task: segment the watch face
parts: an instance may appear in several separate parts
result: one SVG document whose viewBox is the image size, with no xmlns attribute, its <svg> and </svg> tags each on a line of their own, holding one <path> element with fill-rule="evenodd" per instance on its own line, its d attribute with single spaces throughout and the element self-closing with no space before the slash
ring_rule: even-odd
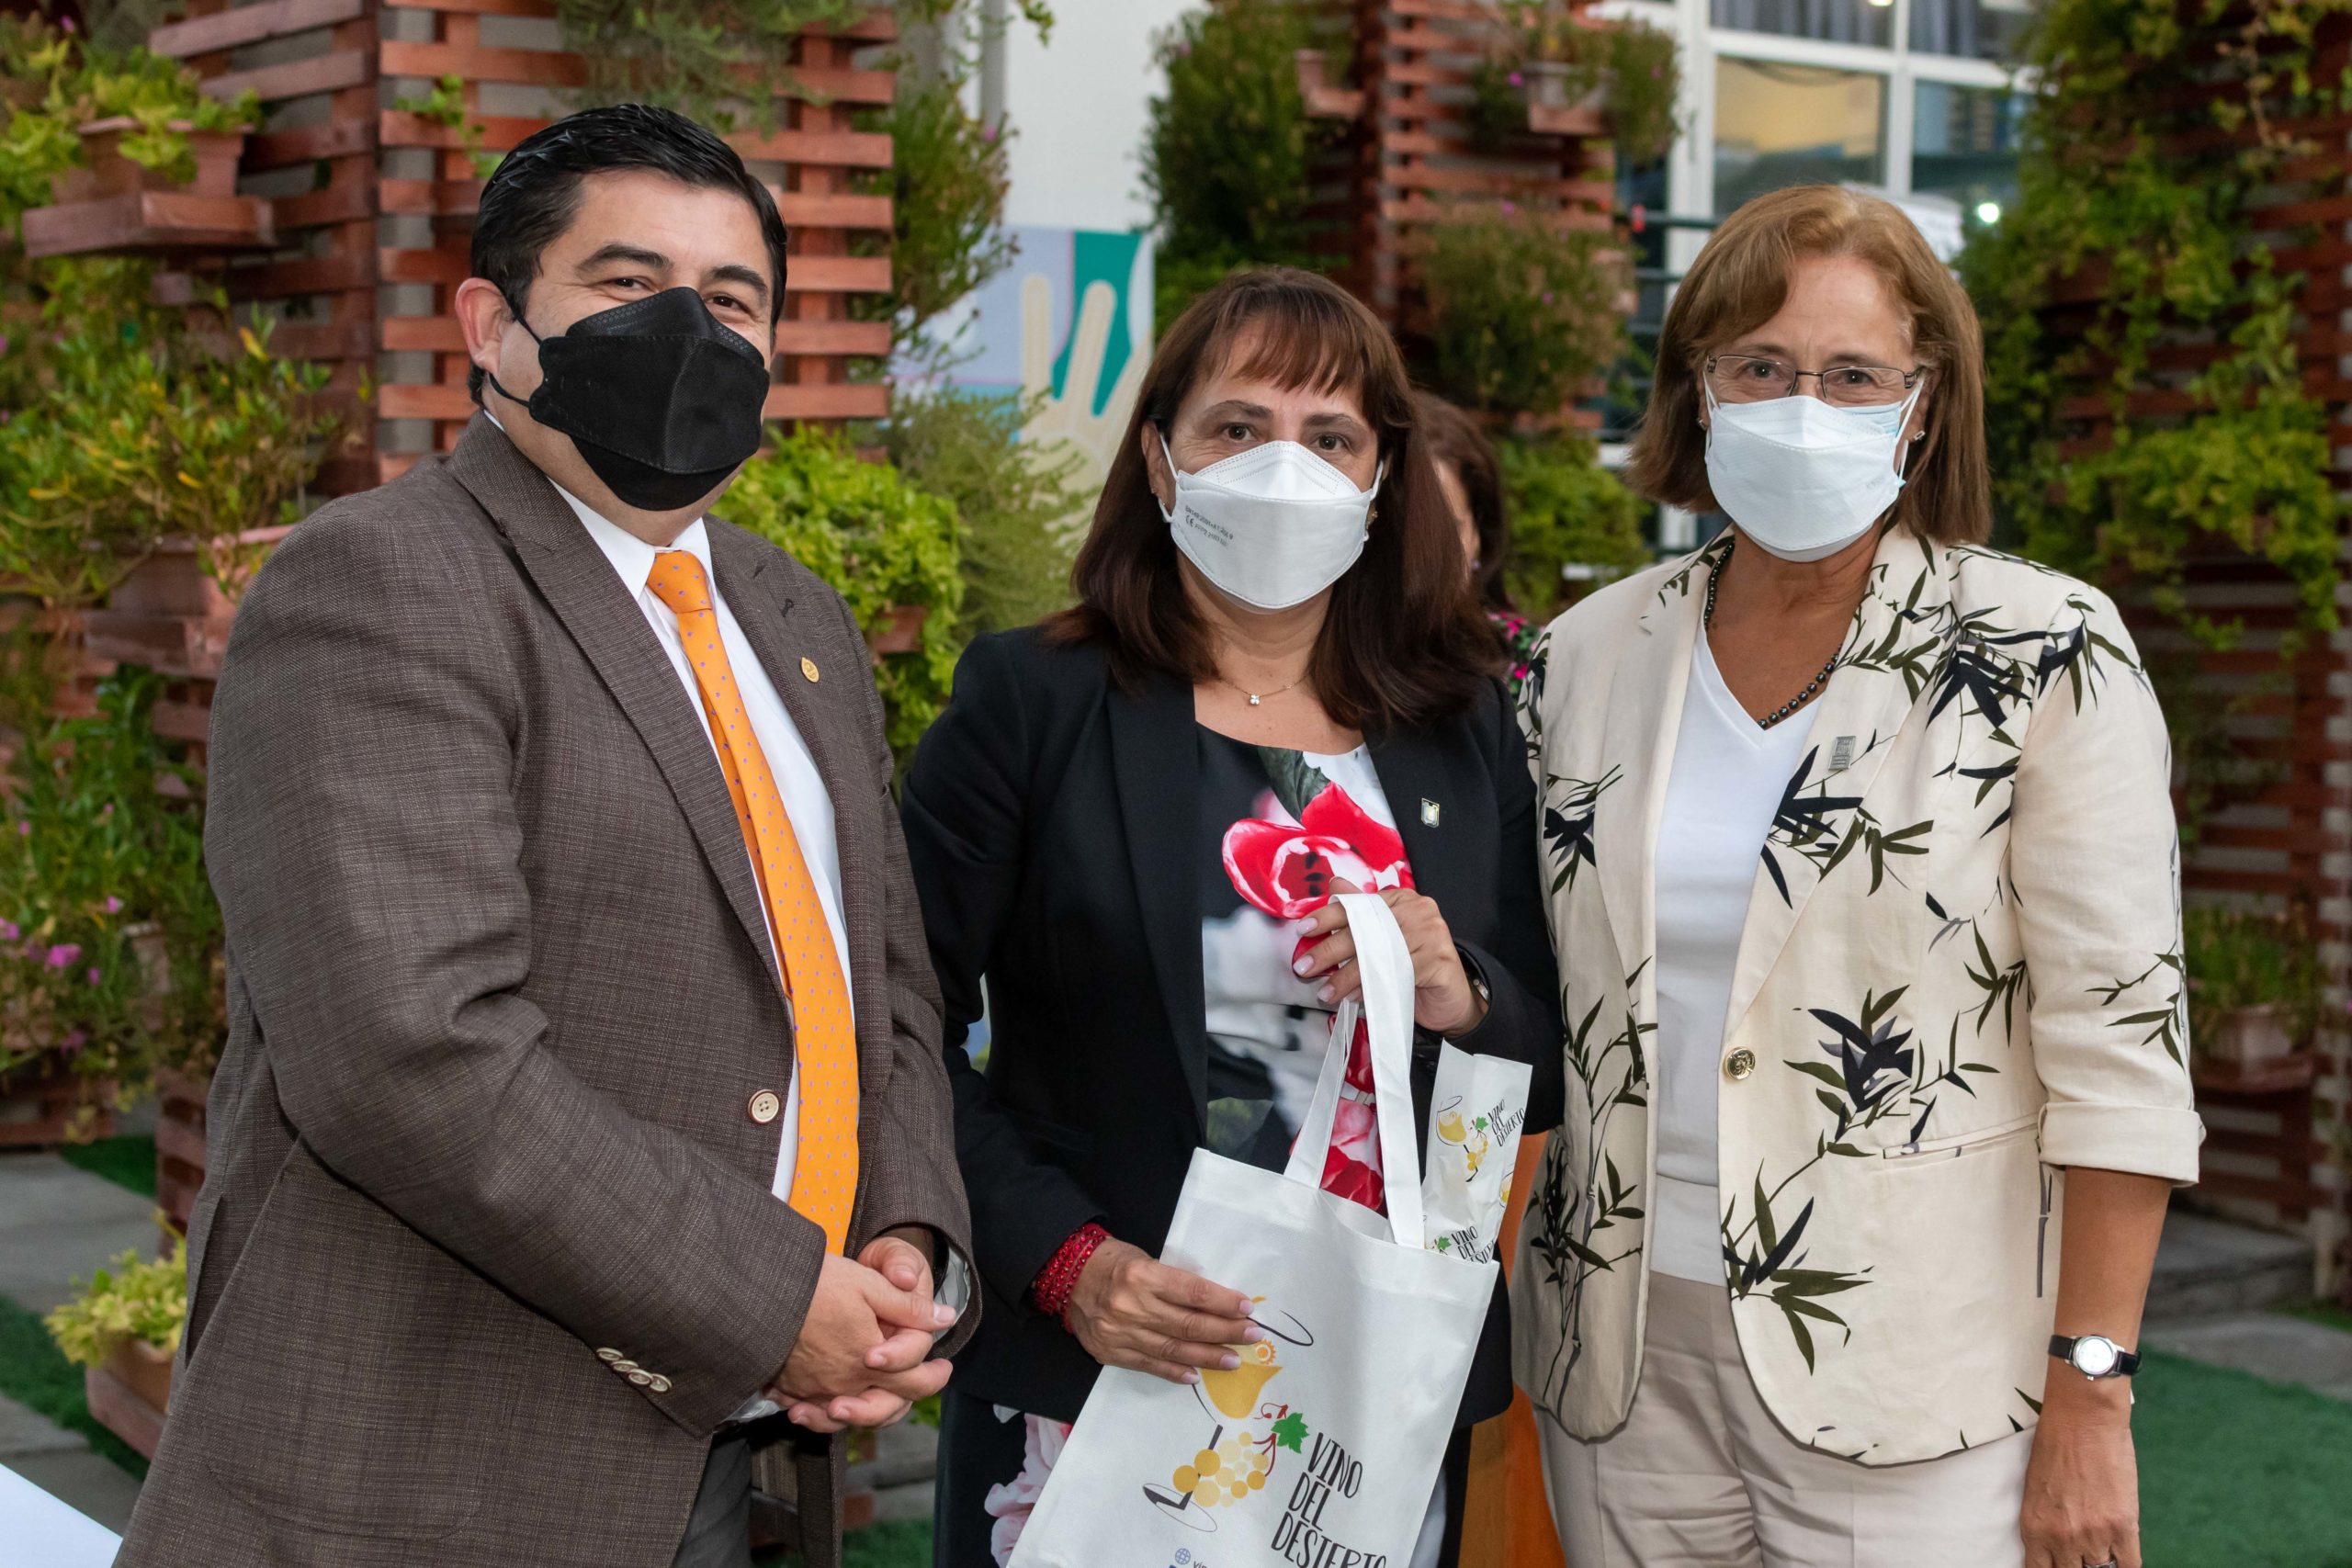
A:
<svg viewBox="0 0 2352 1568">
<path fill-rule="evenodd" d="M 2098 1378 L 2111 1373 L 2118 1363 L 2119 1354 L 2116 1345 L 2102 1337 L 2092 1336 L 2078 1339 L 2071 1358 L 2072 1362 L 2086 1377 Z"/>
</svg>

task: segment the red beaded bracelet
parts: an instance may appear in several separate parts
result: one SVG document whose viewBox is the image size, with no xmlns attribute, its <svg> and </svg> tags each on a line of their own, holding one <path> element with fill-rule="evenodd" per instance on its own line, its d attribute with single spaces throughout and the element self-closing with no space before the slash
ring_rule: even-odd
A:
<svg viewBox="0 0 2352 1568">
<path fill-rule="evenodd" d="M 1038 1311 L 1063 1323 L 1069 1328 L 1067 1311 L 1081 1272 L 1095 1250 L 1111 1237 L 1100 1224 L 1089 1223 L 1069 1237 L 1034 1281 L 1031 1295 Z"/>
</svg>

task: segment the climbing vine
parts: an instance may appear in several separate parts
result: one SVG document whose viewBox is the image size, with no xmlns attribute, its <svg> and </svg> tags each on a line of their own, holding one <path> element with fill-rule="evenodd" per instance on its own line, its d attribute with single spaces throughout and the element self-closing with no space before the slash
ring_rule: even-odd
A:
<svg viewBox="0 0 2352 1568">
<path fill-rule="evenodd" d="M 1962 256 L 1962 269 L 1987 330 L 1988 412 L 1997 502 L 2019 547 L 2031 556 L 2110 586 L 2143 592 L 2154 608 L 2209 649 L 2228 646 L 2242 628 L 2197 607 L 2187 593 L 2188 560 L 2199 543 L 2216 536 L 2278 567 L 2297 591 L 2302 631 L 2333 626 L 2340 503 L 2333 484 L 2325 406 L 2301 385 L 2296 307 L 2302 279 L 2280 254 L 2309 238 L 2290 229 L 2256 229 L 2256 201 L 2273 205 L 2315 148 L 2294 127 L 2352 103 L 2346 83 L 2320 80 L 2312 32 L 2324 18 L 2352 13 L 2352 0 L 2051 0 L 2024 47 L 2045 85 L 2027 113 L 2020 197 Z"/>
</svg>

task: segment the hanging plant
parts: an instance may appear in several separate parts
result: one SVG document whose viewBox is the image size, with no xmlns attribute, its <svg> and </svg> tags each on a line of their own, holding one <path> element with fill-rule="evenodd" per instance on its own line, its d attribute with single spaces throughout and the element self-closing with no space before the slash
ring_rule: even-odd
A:
<svg viewBox="0 0 2352 1568">
<path fill-rule="evenodd" d="M 2305 243 L 2294 229 L 2256 236 L 2250 220 L 2256 197 L 2268 198 L 2319 146 L 2287 127 L 2342 112 L 2352 100 L 2340 82 L 2324 78 L 2313 34 L 2322 18 L 2352 13 L 2352 0 L 2231 9 L 2213 0 L 2052 0 L 2023 45 L 2043 85 L 2026 113 L 2019 197 L 1963 253 L 1960 267 L 1986 327 L 1987 410 L 1996 496 L 2006 528 L 2026 554 L 2138 598 L 2204 649 L 2226 649 L 2243 634 L 2237 619 L 2201 609 L 2188 594 L 2191 553 L 2216 539 L 2272 565 L 2293 590 L 2300 615 L 2286 649 L 2334 625 L 2342 506 L 2334 486 L 2326 406 L 2302 386 L 2298 344 L 2301 275 L 2281 268 L 2277 249 Z M 2227 796 L 2236 767 L 2210 734 L 2175 736 L 2190 774 L 2186 833 L 2195 835 L 2199 807 Z M 2177 691 L 2167 697 L 2177 725 L 2207 708 Z"/>
<path fill-rule="evenodd" d="M 1654 163 L 1670 150 L 1678 131 L 1675 108 L 1679 88 L 1679 50 L 1673 34 L 1633 18 L 1603 19 L 1570 12 L 1558 4 L 1528 0 L 1496 8 L 1496 45 L 1471 73 L 1466 120 L 1474 147 L 1494 152 L 1528 131 L 1531 105 L 1570 106 L 1596 99 L 1622 163 L 1632 167 Z"/>
</svg>

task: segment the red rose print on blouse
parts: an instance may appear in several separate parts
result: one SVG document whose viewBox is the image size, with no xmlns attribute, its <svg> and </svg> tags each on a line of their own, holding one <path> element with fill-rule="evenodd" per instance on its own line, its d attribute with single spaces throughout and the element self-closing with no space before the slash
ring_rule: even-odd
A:
<svg viewBox="0 0 2352 1568">
<path fill-rule="evenodd" d="M 1275 919 L 1295 920 L 1309 917 L 1330 901 L 1334 881 L 1344 880 L 1365 892 L 1415 886 L 1400 835 L 1355 804 L 1341 786 L 1333 783 L 1314 796 L 1295 823 L 1283 818 L 1271 794 L 1261 799 L 1262 817 L 1237 821 L 1225 832 L 1221 860 L 1236 891 L 1248 903 Z M 1324 1190 L 1385 1213 L 1368 1028 L 1359 1021 L 1351 1050 L 1322 1185 Z M 1317 940 L 1301 936 L 1293 960 L 1307 952 Z"/>
</svg>

